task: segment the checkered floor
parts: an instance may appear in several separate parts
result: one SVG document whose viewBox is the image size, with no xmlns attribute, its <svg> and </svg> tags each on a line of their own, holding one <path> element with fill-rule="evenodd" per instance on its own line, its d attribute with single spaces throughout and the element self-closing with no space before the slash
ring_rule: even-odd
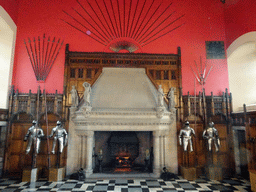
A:
<svg viewBox="0 0 256 192">
<path fill-rule="evenodd" d="M 239 179 L 226 179 L 221 182 L 217 181 L 209 180 L 204 178 L 193 181 L 189 181 L 182 179 L 180 176 L 179 179 L 175 179 L 168 181 L 164 181 L 161 179 L 128 179 L 98 180 L 87 180 L 83 181 L 69 180 L 58 182 L 39 181 L 35 183 L 21 182 L 16 180 L 6 179 L 0 179 L 0 191 L 3 192 L 34 191 L 59 191 L 86 192 L 163 192 L 186 191 L 192 192 L 195 191 L 201 191 L 226 192 L 237 191 L 246 192 L 250 191 L 250 184 L 247 180 Z"/>
</svg>

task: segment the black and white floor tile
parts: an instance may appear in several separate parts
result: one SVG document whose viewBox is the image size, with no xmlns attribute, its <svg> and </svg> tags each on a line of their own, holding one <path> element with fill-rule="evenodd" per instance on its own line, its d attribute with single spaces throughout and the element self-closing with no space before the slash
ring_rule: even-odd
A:
<svg viewBox="0 0 256 192">
<path fill-rule="evenodd" d="M 17 180 L 7 179 L 0 179 L 0 192 L 20 192 L 18 191 L 26 192 L 39 191 L 44 192 L 51 191 L 66 192 L 70 191 L 75 192 L 173 192 L 177 191 L 181 192 L 185 191 L 194 192 L 198 191 L 201 192 L 211 191 L 216 192 L 251 192 L 249 181 L 242 179 L 233 178 L 231 179 L 225 179 L 221 181 L 210 180 L 205 178 L 198 179 L 194 181 L 188 181 L 179 177 L 179 179 L 174 179 L 169 181 L 165 181 L 161 179 L 120 179 L 97 179 L 94 180 L 90 179 L 86 179 L 85 181 L 69 180 L 58 182 L 38 181 L 34 183 L 26 182 L 22 182 Z"/>
</svg>

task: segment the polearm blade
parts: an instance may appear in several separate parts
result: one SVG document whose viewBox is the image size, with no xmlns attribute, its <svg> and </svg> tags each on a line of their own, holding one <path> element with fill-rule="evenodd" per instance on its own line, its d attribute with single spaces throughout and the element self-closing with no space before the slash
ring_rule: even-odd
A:
<svg viewBox="0 0 256 192">
<path fill-rule="evenodd" d="M 44 80 L 45 80 L 47 75 L 46 75 L 45 71 L 46 72 L 50 66 L 55 54 L 60 41 L 60 40 L 59 38 L 58 42 L 57 42 L 55 47 L 53 53 L 50 58 L 49 61 L 46 66 L 46 69 L 43 73 Z"/>
<path fill-rule="evenodd" d="M 52 53 L 52 49 L 54 45 L 55 41 L 55 37 L 54 36 L 52 43 L 51 41 L 51 46 L 49 47 L 51 47 L 49 51 L 49 56 L 47 62 L 45 66 L 46 66 L 45 70 L 47 70 L 47 67 L 49 64 Z"/>
<path fill-rule="evenodd" d="M 64 42 L 64 40 L 63 40 L 58 50 L 58 51 L 55 56 L 51 63 L 51 64 L 46 73 L 46 75 L 45 79 L 46 79 L 55 61 L 59 53 Z"/>
<path fill-rule="evenodd" d="M 212 65 L 208 72 L 205 79 L 204 78 L 204 83 L 205 83 L 210 73 L 212 68 L 214 67 Z"/>
<path fill-rule="evenodd" d="M 40 69 L 38 65 L 38 59 L 37 54 L 38 56 L 36 45 L 36 41 L 34 37 L 34 49 L 35 53 L 34 51 L 35 55 L 36 66 L 38 70 L 38 74 L 36 75 L 37 77 L 37 79 L 41 80 L 40 77 L 40 73 L 41 73 Z"/>
<path fill-rule="evenodd" d="M 36 73 L 37 75 L 38 71 L 38 70 L 36 66 L 35 57 L 34 55 L 32 46 L 30 38 L 28 38 L 28 42 L 30 46 L 30 49 L 33 61 L 35 70 L 34 69 L 36 78 L 37 79 Z"/>
<path fill-rule="evenodd" d="M 38 35 L 38 56 L 39 58 L 38 59 L 39 63 L 38 61 L 39 69 L 43 68 L 41 66 L 41 58 L 40 53 L 41 55 L 40 48 L 40 38 Z M 42 70 L 42 72 L 43 72 L 43 71 Z M 40 74 L 41 74 L 41 73 L 40 72 Z"/>
<path fill-rule="evenodd" d="M 28 55 L 33 69 L 34 73 L 35 74 L 36 74 L 35 67 L 30 54 L 25 40 L 24 41 L 24 42 Z"/>
<path fill-rule="evenodd" d="M 89 35 L 85 32 L 78 28 L 68 22 L 66 22 L 66 21 L 61 19 L 61 20 L 69 25 L 79 31 L 83 33 L 96 41 L 101 44 L 105 46 L 106 46 L 105 42 L 101 42 L 101 41 L 95 38 L 90 35 Z"/>
<path fill-rule="evenodd" d="M 190 66 L 193 73 L 194 73 L 195 77 L 200 84 L 201 84 L 200 81 L 200 80 L 197 76 L 192 67 Z"/>
<path fill-rule="evenodd" d="M 46 65 L 48 54 L 49 45 L 50 41 L 50 37 L 48 37 L 46 48 L 45 59 L 44 60 L 43 71 L 45 71 Z"/>
<path fill-rule="evenodd" d="M 44 51 L 45 47 L 44 49 L 45 39 L 45 33 L 43 36 L 43 41 L 42 54 L 42 68 L 44 68 L 44 57 L 45 59 Z"/>
<path fill-rule="evenodd" d="M 201 75 L 198 67 L 196 61 L 194 61 L 198 74 L 199 77 L 201 77 Z"/>
</svg>

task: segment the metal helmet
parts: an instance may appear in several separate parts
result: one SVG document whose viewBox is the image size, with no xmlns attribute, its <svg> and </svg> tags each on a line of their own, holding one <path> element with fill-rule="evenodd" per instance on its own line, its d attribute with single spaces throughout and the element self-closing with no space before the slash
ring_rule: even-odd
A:
<svg viewBox="0 0 256 192">
<path fill-rule="evenodd" d="M 61 125 L 61 121 L 57 121 L 57 125 Z"/>
<path fill-rule="evenodd" d="M 215 126 L 214 125 L 214 122 L 210 122 L 209 125 L 211 127 Z"/>
<path fill-rule="evenodd" d="M 33 119 L 32 124 L 37 124 L 37 122 L 38 121 L 34 120 Z"/>
<path fill-rule="evenodd" d="M 185 125 L 189 125 L 189 121 L 187 121 L 186 120 Z"/>
</svg>

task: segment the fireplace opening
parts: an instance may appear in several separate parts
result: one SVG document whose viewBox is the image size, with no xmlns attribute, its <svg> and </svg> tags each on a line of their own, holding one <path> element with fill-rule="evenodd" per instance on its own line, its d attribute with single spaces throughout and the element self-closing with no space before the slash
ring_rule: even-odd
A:
<svg viewBox="0 0 256 192">
<path fill-rule="evenodd" d="M 94 165 L 94 172 L 112 173 L 125 172 L 152 172 L 153 155 L 152 138 L 152 132 L 148 131 L 117 131 L 109 132 L 103 131 L 95 132 Z"/>
</svg>

